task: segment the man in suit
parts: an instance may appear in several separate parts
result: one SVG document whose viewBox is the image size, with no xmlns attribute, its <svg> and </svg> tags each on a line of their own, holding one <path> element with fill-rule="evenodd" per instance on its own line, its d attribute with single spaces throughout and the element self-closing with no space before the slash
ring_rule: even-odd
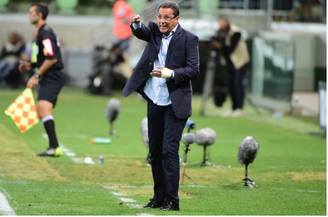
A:
<svg viewBox="0 0 328 217">
<path fill-rule="evenodd" d="M 179 210 L 179 199 L 178 195 L 180 166 L 179 159 L 179 142 L 187 119 L 191 116 L 192 110 L 192 88 L 190 80 L 197 77 L 199 73 L 199 64 L 198 37 L 182 28 L 179 23 L 179 6 L 176 2 L 167 1 L 159 5 L 157 18 L 158 22 L 150 21 L 148 27 L 141 22 L 141 17 L 136 14 L 131 17 L 131 27 L 134 35 L 138 38 L 147 42 L 147 45 L 142 55 L 131 76 L 123 90 L 123 95 L 126 97 L 135 91 L 141 94 L 147 101 L 147 107 L 148 127 L 150 156 L 154 186 L 154 196 L 144 208 L 159 208 L 162 210 Z"/>
</svg>

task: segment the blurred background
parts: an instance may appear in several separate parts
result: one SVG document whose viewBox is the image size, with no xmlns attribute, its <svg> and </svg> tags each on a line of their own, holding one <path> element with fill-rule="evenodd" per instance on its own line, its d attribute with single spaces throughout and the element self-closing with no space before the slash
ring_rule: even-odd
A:
<svg viewBox="0 0 328 217">
<path fill-rule="evenodd" d="M 210 51 L 209 47 L 211 38 L 218 29 L 218 16 L 224 16 L 242 29 L 242 36 L 246 40 L 251 59 L 244 84 L 247 91 L 247 95 L 255 105 L 273 111 L 303 115 L 319 116 L 319 91 L 320 87 L 325 89 L 325 84 L 319 85 L 319 81 L 326 82 L 326 0 L 309 0 L 307 4 L 300 0 L 176 0 L 181 7 L 180 18 L 181 26 L 199 36 L 200 42 L 200 76 L 193 81 L 194 93 L 202 94 Z M 108 68 L 108 61 L 115 53 L 114 45 L 116 40 L 113 34 L 114 17 L 112 11 L 115 0 L 42 0 L 49 5 L 50 13 L 46 21 L 54 30 L 61 42 L 63 59 L 65 66 L 64 72 L 67 78 L 67 86 L 84 88 L 91 94 L 100 94 L 110 95 L 112 90 L 121 90 L 142 53 L 145 43 L 134 38 L 131 39 L 129 49 L 124 59 L 125 65 L 114 70 L 118 72 L 106 93 L 102 88 L 102 75 Z M 27 14 L 31 5 L 36 1 L 28 0 L 0 0 L 0 45 L 4 45 L 12 33 L 16 33 L 25 44 L 27 50 L 32 41 L 35 27 L 29 24 Z M 163 1 L 153 0 L 129 0 L 128 2 L 133 8 L 135 13 L 141 14 L 143 23 L 156 19 L 158 5 Z M 30 74 L 13 73 L 10 81 L 1 83 L 1 88 L 15 88 L 24 86 Z M 222 67 L 216 67 L 215 78 L 213 82 L 215 88 L 222 72 Z"/>
</svg>

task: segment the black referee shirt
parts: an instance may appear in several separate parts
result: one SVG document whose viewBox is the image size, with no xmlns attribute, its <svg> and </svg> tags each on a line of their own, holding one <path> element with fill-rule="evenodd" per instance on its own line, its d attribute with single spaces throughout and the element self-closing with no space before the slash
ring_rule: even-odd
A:
<svg viewBox="0 0 328 217">
<path fill-rule="evenodd" d="M 46 59 L 57 59 L 57 62 L 47 71 L 58 71 L 63 69 L 63 64 L 61 56 L 59 39 L 58 39 L 53 31 L 48 25 L 44 24 L 39 28 L 36 42 L 38 47 L 37 56 L 37 67 L 40 68 L 40 67 Z"/>
</svg>

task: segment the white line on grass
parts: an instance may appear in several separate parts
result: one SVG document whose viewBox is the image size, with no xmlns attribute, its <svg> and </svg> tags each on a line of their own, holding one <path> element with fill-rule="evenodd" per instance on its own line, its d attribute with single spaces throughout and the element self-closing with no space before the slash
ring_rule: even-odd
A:
<svg viewBox="0 0 328 217">
<path fill-rule="evenodd" d="M 109 192 L 115 196 L 127 196 L 125 194 L 116 192 Z"/>
<path fill-rule="evenodd" d="M 327 167 L 325 165 L 317 166 L 310 166 L 304 165 L 301 165 L 297 166 L 263 166 L 261 167 L 273 169 L 290 168 L 323 168 Z"/>
<path fill-rule="evenodd" d="M 132 185 L 117 185 L 113 186 L 104 186 L 105 188 L 117 190 L 115 189 L 123 188 L 121 189 L 137 188 L 146 189 L 153 188 L 153 186 L 149 185 L 138 186 Z M 180 187 L 198 188 L 217 188 L 217 186 L 212 186 L 196 185 L 180 185 Z"/>
<path fill-rule="evenodd" d="M 326 193 L 326 191 L 322 191 L 310 190 L 297 190 L 298 192 L 302 193 L 306 192 L 304 193 Z M 274 188 L 277 190 L 283 190 L 284 191 L 289 190 L 291 189 L 281 188 Z"/>
<path fill-rule="evenodd" d="M 104 188 L 109 189 L 111 194 L 115 196 L 122 202 L 124 202 L 124 205 L 128 206 L 131 209 L 142 209 L 143 207 L 143 206 L 139 204 L 135 204 L 138 202 L 137 201 L 131 198 L 125 197 L 122 196 L 128 196 L 128 195 L 118 192 L 117 188 L 124 187 L 122 186 L 103 186 Z M 137 215 L 143 215 L 152 216 L 151 214 L 145 213 L 137 213 Z M 135 185 L 134 187 L 136 187 Z"/>
<path fill-rule="evenodd" d="M 82 163 L 84 162 L 83 158 L 78 158 L 74 157 L 77 155 L 75 153 L 70 150 L 71 149 L 65 148 L 66 147 L 62 144 L 59 144 L 63 151 L 65 155 L 69 157 L 73 162 L 78 163 Z M 42 135 L 43 139 L 44 137 L 48 142 L 49 138 L 48 140 L 48 135 L 44 133 Z"/>
<path fill-rule="evenodd" d="M 143 206 L 139 204 L 127 204 L 127 206 L 131 209 L 141 209 Z"/>
<path fill-rule="evenodd" d="M 76 163 L 84 163 L 84 160 L 81 158 L 72 158 L 70 159 Z"/>
<path fill-rule="evenodd" d="M 312 193 L 326 193 L 326 191 L 315 191 L 311 190 L 313 191 L 299 190 L 299 192 L 303 192 Z"/>
<path fill-rule="evenodd" d="M 6 216 L 14 216 L 16 215 L 14 211 L 10 206 L 5 196 L 5 195 L 0 192 L 0 214 Z M 7 195 L 9 195 L 8 192 Z M 1 189 L 3 189 L 2 187 Z"/>
<path fill-rule="evenodd" d="M 127 198 L 122 197 L 118 198 L 119 199 L 123 202 L 136 203 L 137 201 L 131 198 Z"/>
<path fill-rule="evenodd" d="M 58 134 L 58 136 L 63 137 L 75 138 L 84 139 L 91 139 L 92 137 L 93 136 L 85 135 L 78 135 L 64 134 Z"/>
<path fill-rule="evenodd" d="M 156 216 L 151 214 L 146 213 L 140 213 L 136 215 L 141 216 Z"/>
<path fill-rule="evenodd" d="M 123 188 L 151 188 L 154 186 L 148 185 L 141 186 L 127 185 L 118 185 L 120 186 L 116 185 L 115 186 L 111 186 L 110 188 L 109 186 L 107 187 L 112 189 Z"/>
<path fill-rule="evenodd" d="M 66 156 L 72 157 L 76 156 L 76 154 L 72 152 L 64 152 Z"/>
<path fill-rule="evenodd" d="M 0 186 L 1 191 L 0 192 L 3 192 L 1 193 L 6 194 L 4 195 L 15 203 L 17 204 L 18 203 L 14 200 L 13 199 L 5 189 Z"/>
</svg>

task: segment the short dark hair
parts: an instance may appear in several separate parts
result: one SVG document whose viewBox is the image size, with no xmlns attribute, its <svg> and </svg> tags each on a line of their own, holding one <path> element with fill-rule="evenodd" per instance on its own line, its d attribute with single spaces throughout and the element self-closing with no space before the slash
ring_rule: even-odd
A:
<svg viewBox="0 0 328 217">
<path fill-rule="evenodd" d="M 228 18 L 224 16 L 220 16 L 219 19 L 220 20 L 224 20 L 227 24 L 227 31 L 229 31 L 231 27 L 230 26 L 230 22 Z"/>
<path fill-rule="evenodd" d="M 30 6 L 34 7 L 32 6 L 36 6 L 36 12 L 37 14 L 41 13 L 42 15 L 43 20 L 47 20 L 46 19 L 49 13 L 48 5 L 45 3 L 34 3 Z"/>
<path fill-rule="evenodd" d="M 171 1 L 167 1 L 162 3 L 161 3 L 158 8 L 158 10 L 161 8 L 171 8 L 173 11 L 173 13 L 175 17 L 179 16 L 180 12 L 180 8 L 178 4 L 175 2 Z"/>
</svg>

